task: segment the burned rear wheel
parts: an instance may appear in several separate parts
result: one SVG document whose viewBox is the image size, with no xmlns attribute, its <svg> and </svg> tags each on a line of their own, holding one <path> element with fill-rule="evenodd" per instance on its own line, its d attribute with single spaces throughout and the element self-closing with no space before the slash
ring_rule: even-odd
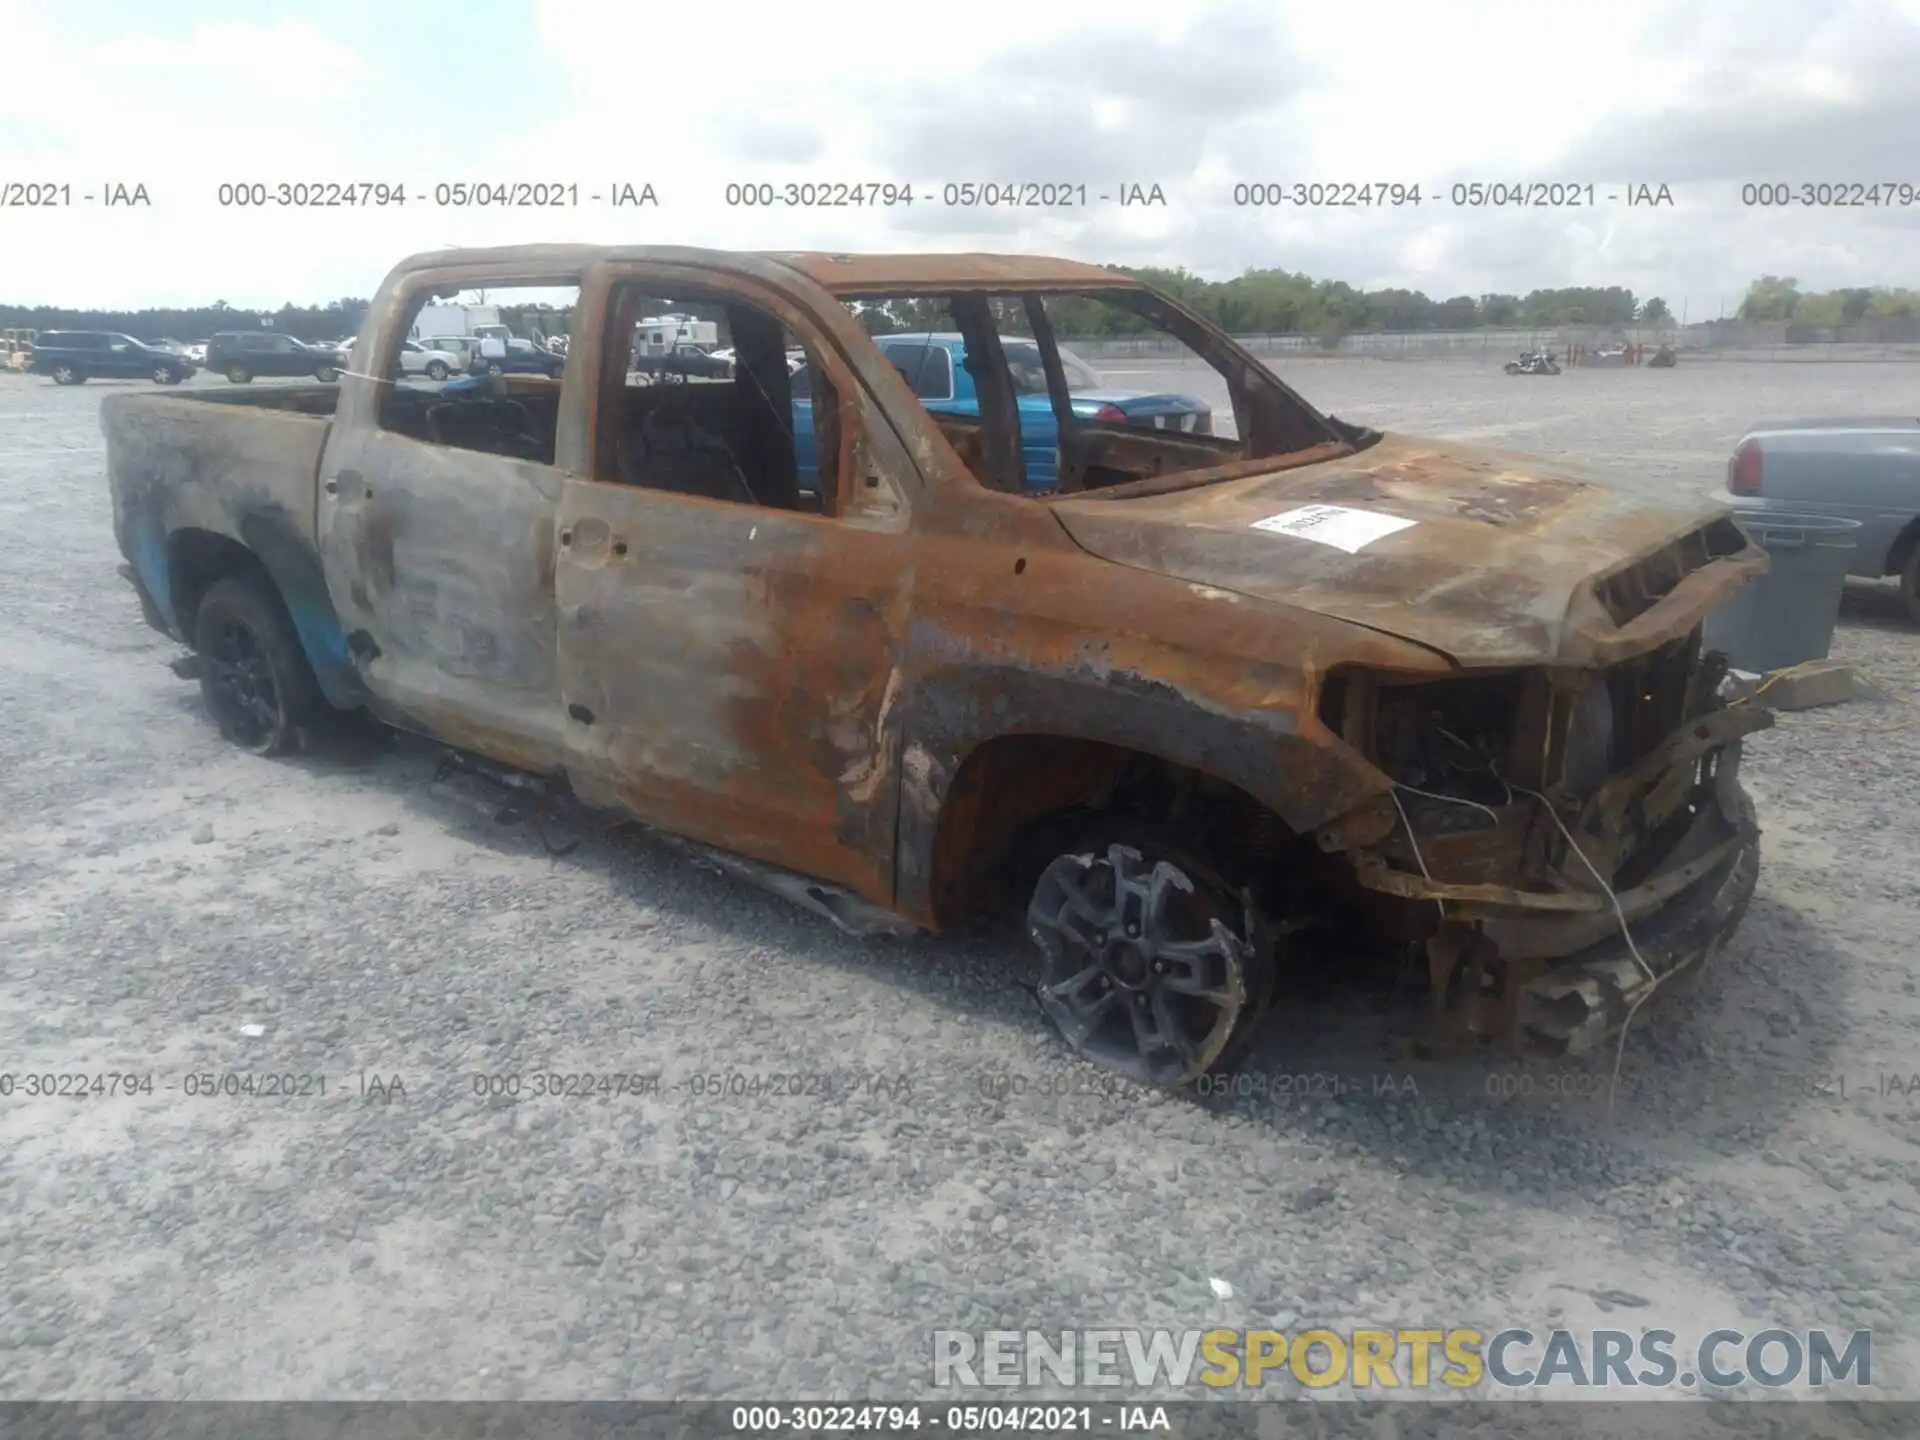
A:
<svg viewBox="0 0 1920 1440">
<path fill-rule="evenodd" d="M 1038 995 L 1042 1008 L 1077 1054 L 1143 1084 L 1179 1087 L 1236 1059 L 1266 1011 L 1274 961 L 1247 906 L 1201 862 L 1170 844 L 1130 832 L 1094 832 L 1088 847 L 1059 854 L 1042 872 L 1028 908 L 1028 929 L 1043 955 Z"/>
<path fill-rule="evenodd" d="M 224 737 L 241 749 L 265 757 L 295 750 L 324 703 L 293 628 L 277 597 L 256 579 L 239 575 L 217 581 L 202 599 L 195 619 L 195 648 L 200 658 L 202 698 Z"/>
</svg>

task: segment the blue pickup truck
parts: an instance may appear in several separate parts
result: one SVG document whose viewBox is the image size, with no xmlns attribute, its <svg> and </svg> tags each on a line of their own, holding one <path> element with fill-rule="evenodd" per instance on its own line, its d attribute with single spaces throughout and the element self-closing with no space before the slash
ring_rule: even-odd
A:
<svg viewBox="0 0 1920 1440">
<path fill-rule="evenodd" d="M 881 335 L 874 341 L 930 413 L 975 417 L 981 415 L 974 379 L 965 366 L 965 344 L 960 334 L 919 332 Z M 1212 433 L 1212 409 L 1195 397 L 1166 393 L 1145 394 L 1109 389 L 1095 370 L 1063 346 L 1059 351 L 1076 416 L 1088 420 L 1205 435 Z M 1002 337 L 1002 346 L 1015 387 L 1029 490 L 1041 492 L 1057 489 L 1059 434 L 1038 346 L 1030 338 Z M 818 464 L 806 370 L 794 375 L 794 430 L 802 489 L 817 488 Z"/>
</svg>

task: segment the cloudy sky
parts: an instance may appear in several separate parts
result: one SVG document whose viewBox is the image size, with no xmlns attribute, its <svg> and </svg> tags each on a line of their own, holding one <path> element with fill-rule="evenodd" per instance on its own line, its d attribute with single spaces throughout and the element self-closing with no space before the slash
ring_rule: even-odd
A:
<svg viewBox="0 0 1920 1440">
<path fill-rule="evenodd" d="M 1622 284 L 1703 317 L 1734 305 L 1761 272 L 1797 275 L 1805 288 L 1920 282 L 1920 210 L 1743 207 L 1745 183 L 1884 181 L 1920 189 L 1920 0 L 1194 0 L 1105 0 L 1095 7 L 978 0 L 953 10 L 881 0 L 685 4 L 589 0 L 463 0 L 449 5 L 347 0 L 297 6 L 264 0 L 0 0 L 0 182 L 69 184 L 71 206 L 0 209 L 0 300 L 82 306 L 303 302 L 367 294 L 401 254 L 446 245 L 564 240 L 776 248 L 1032 250 L 1127 264 L 1181 265 L 1218 279 L 1261 265 L 1444 296 L 1570 284 Z M 221 184 L 346 181 L 405 184 L 407 204 L 378 211 L 222 207 Z M 1235 208 L 1235 183 L 1371 181 L 1423 186 L 1423 204 L 1393 209 Z M 728 183 L 909 183 L 918 201 L 888 210 L 729 207 Z M 1455 181 L 1593 183 L 1600 203 L 1590 210 L 1475 210 L 1448 204 Z M 942 205 L 947 183 L 1049 182 L 1088 187 L 1090 204 L 1050 211 Z M 519 181 L 577 185 L 577 206 L 517 211 L 434 204 L 439 184 Z M 1123 185 L 1161 186 L 1165 207 L 1125 208 L 1096 198 Z M 651 183 L 658 207 L 618 210 L 589 196 Z M 115 183 L 146 186 L 150 208 L 104 208 L 97 198 Z M 1664 183 L 1674 204 L 1640 209 L 1605 197 Z"/>
</svg>

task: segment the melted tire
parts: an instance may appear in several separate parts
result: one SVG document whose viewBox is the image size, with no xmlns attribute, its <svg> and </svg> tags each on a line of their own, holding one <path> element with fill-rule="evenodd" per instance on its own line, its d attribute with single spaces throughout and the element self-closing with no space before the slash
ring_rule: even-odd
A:
<svg viewBox="0 0 1920 1440">
<path fill-rule="evenodd" d="M 300 749 L 327 708 L 285 607 L 263 581 L 249 576 L 231 576 L 215 582 L 204 595 L 195 617 L 195 649 L 203 663 L 199 682 L 204 703 L 223 736 L 239 748 L 260 756 L 282 755 Z"/>
</svg>

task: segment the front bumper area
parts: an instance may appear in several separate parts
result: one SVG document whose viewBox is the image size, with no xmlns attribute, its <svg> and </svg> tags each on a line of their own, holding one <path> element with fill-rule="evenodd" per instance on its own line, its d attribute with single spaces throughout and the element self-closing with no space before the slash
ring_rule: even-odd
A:
<svg viewBox="0 0 1920 1440">
<path fill-rule="evenodd" d="M 1618 1032 L 1640 1005 L 1682 978 L 1695 978 L 1710 965 L 1738 927 L 1755 891 L 1759 870 L 1759 832 L 1751 824 L 1751 802 L 1739 788 L 1751 828 L 1731 855 L 1642 924 L 1627 926 L 1635 944 L 1630 948 L 1623 934 L 1598 943 L 1518 988 L 1513 1040 L 1516 1051 L 1527 1058 L 1551 1059 L 1585 1054 Z"/>
<path fill-rule="evenodd" d="M 1539 801 L 1529 802 L 1530 816 L 1504 815 L 1477 857 L 1456 842 L 1450 853 L 1425 836 L 1437 853 L 1479 860 L 1482 873 L 1452 880 L 1411 872 L 1376 848 L 1354 854 L 1356 877 L 1364 888 L 1418 902 L 1438 901 L 1442 919 L 1426 942 L 1436 1026 L 1445 1040 L 1496 1040 L 1519 1057 L 1560 1058 L 1588 1052 L 1619 1031 L 1644 1001 L 1707 968 L 1736 929 L 1750 904 L 1759 870 L 1759 831 L 1751 799 L 1738 779 L 1743 736 L 1773 723 L 1771 714 L 1755 706 L 1732 706 L 1695 719 L 1631 768 L 1599 785 L 1570 826 L 1581 854 L 1561 840 L 1550 874 L 1540 873 L 1540 847 L 1512 844 L 1525 819 L 1544 819 Z M 1529 857 L 1534 866 L 1523 884 L 1488 883 L 1484 862 L 1498 853 Z M 1603 887 L 1581 855 L 1610 880 Z"/>
</svg>

